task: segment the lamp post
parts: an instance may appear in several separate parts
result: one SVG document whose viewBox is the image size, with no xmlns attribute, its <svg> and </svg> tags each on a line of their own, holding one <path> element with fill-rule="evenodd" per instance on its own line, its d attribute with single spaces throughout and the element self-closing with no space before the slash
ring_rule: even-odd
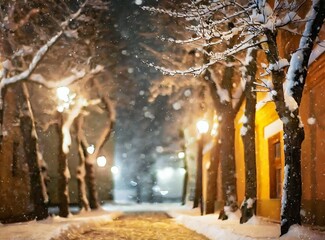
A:
<svg viewBox="0 0 325 240">
<path fill-rule="evenodd" d="M 196 182 L 195 193 L 193 207 L 194 208 L 198 207 L 200 204 L 200 210 L 202 216 L 203 214 L 203 203 L 202 182 L 202 166 L 203 154 L 204 138 L 209 129 L 209 125 L 207 121 L 205 120 L 199 120 L 196 124 L 197 129 L 199 133 L 198 144 L 197 161 Z"/>
</svg>

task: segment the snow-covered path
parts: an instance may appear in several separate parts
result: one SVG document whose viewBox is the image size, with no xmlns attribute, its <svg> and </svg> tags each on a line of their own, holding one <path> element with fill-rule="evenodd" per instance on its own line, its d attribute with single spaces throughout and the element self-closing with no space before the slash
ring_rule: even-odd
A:
<svg viewBox="0 0 325 240">
<path fill-rule="evenodd" d="M 178 224 L 172 219 L 167 217 L 167 215 L 161 212 L 159 213 L 153 213 L 147 212 L 145 213 L 129 213 L 120 217 L 112 222 L 100 226 L 96 226 L 90 229 L 86 232 L 82 234 L 76 233 L 70 233 L 66 236 L 62 236 L 57 239 L 82 240 L 98 239 L 133 240 L 175 240 L 179 239 L 203 240 L 207 240 L 207 238 L 182 226 L 183 225 Z"/>
<path fill-rule="evenodd" d="M 294 226 L 290 229 L 289 233 L 279 238 L 280 232 L 280 225 L 259 217 L 255 216 L 247 223 L 243 224 L 239 224 L 239 213 L 233 213 L 227 221 L 218 220 L 218 213 L 201 216 L 198 208 L 192 209 L 193 204 L 182 206 L 179 204 L 126 204 L 122 205 L 110 203 L 102 205 L 102 209 L 90 212 L 81 212 L 68 218 L 61 218 L 57 216 L 52 216 L 45 220 L 8 224 L 0 224 L 0 240 L 51 240 L 94 239 L 98 240 L 103 239 L 178 239 L 184 239 L 237 240 L 325 240 L 325 231 L 318 231 L 307 226 Z M 142 231 L 140 238 L 134 237 L 122 238 L 123 235 L 114 236 L 101 236 L 103 231 L 109 232 L 111 228 L 119 229 L 119 233 L 126 234 Z M 159 232 L 163 236 L 156 237 L 153 235 L 147 238 L 148 234 L 158 234 Z M 135 215 L 141 211 L 143 218 Z M 156 216 L 149 216 L 154 211 Z M 172 219 L 166 217 L 165 213 L 167 213 Z M 206 238 L 195 233 L 203 234 Z M 183 235 L 183 231 L 189 231 Z M 122 215 L 129 217 L 121 218 Z M 196 232 L 191 232 L 189 229 Z"/>
</svg>

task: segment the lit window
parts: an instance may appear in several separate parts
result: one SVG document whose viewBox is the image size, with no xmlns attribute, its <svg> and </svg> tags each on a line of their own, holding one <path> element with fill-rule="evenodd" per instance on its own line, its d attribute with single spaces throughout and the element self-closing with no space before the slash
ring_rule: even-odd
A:
<svg viewBox="0 0 325 240">
<path fill-rule="evenodd" d="M 282 190 L 282 178 L 283 172 L 282 168 L 281 151 L 282 151 L 280 139 L 280 134 L 278 134 L 268 139 L 269 145 L 268 143 L 269 149 L 269 162 L 270 184 L 270 198 L 277 199 L 281 198 Z"/>
</svg>

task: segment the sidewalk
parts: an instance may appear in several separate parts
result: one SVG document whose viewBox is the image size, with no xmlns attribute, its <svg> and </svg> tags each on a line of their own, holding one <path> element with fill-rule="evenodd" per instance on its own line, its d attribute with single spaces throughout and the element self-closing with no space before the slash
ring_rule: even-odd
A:
<svg viewBox="0 0 325 240">
<path fill-rule="evenodd" d="M 247 223 L 243 224 L 239 224 L 239 212 L 231 214 L 229 219 L 225 221 L 218 220 L 218 214 L 213 214 L 200 216 L 199 209 L 192 209 L 191 206 L 182 206 L 179 204 L 139 204 L 117 205 L 108 204 L 101 207 L 103 209 L 90 212 L 83 212 L 77 215 L 73 215 L 69 218 L 51 217 L 45 220 L 2 225 L 0 223 L 0 240 L 48 240 L 59 237 L 61 234 L 68 235 L 66 234 L 82 233 L 90 229 L 110 222 L 114 219 L 122 215 L 122 212 L 167 212 L 169 216 L 173 217 L 176 222 L 207 237 L 212 240 L 250 240 L 254 239 L 265 240 L 281 239 L 282 240 L 325 240 L 325 232 L 317 231 L 304 226 L 293 226 L 290 230 L 288 234 L 279 238 L 280 232 L 280 225 L 255 216 Z"/>
<path fill-rule="evenodd" d="M 201 216 L 198 209 L 185 209 L 181 211 L 171 211 L 167 213 L 176 220 L 175 221 L 203 235 L 212 240 L 221 240 L 225 239 L 230 240 L 250 240 L 254 239 L 267 240 L 279 239 L 284 240 L 325 240 L 325 232 L 313 230 L 307 227 L 295 225 L 290 228 L 289 232 L 280 238 L 280 225 L 276 223 L 268 221 L 262 218 L 255 216 L 246 223 L 242 224 L 239 223 L 240 215 L 239 211 L 230 215 L 228 220 L 224 221 L 218 219 L 218 213 Z"/>
<path fill-rule="evenodd" d="M 47 218 L 46 220 L 25 222 L 9 224 L 0 224 L 0 240 L 49 240 L 53 238 L 56 238 L 63 234 L 73 233 L 75 232 L 82 233 L 93 227 L 98 226 L 112 221 L 123 213 L 118 212 L 109 212 L 102 210 L 97 210 L 90 212 L 84 212 L 77 215 L 72 215 L 68 218 L 63 218 L 56 216 Z"/>
</svg>

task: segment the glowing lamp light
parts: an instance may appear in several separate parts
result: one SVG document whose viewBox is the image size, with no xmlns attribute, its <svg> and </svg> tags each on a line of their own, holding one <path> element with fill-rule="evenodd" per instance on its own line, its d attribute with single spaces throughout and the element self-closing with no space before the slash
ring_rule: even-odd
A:
<svg viewBox="0 0 325 240">
<path fill-rule="evenodd" d="M 107 160 L 105 156 L 99 156 L 96 161 L 97 161 L 97 165 L 100 167 L 105 167 L 107 162 Z"/>
<path fill-rule="evenodd" d="M 207 121 L 203 120 L 199 120 L 196 125 L 197 128 L 200 134 L 203 134 L 208 132 L 209 128 L 209 123 Z"/>
<path fill-rule="evenodd" d="M 152 187 L 152 190 L 155 192 L 160 192 L 160 187 L 157 185 L 156 185 Z"/>
<path fill-rule="evenodd" d="M 119 172 L 119 168 L 117 166 L 113 166 L 112 168 L 111 166 L 111 172 L 115 175 L 117 175 Z"/>
<path fill-rule="evenodd" d="M 183 158 L 185 157 L 185 153 L 183 152 L 179 152 L 178 154 L 178 158 L 182 159 Z"/>
<path fill-rule="evenodd" d="M 180 175 L 185 175 L 186 173 L 186 169 L 182 168 L 178 168 L 178 171 Z"/>
<path fill-rule="evenodd" d="M 87 147 L 87 151 L 89 154 L 93 154 L 95 150 L 95 149 L 94 145 L 91 145 Z"/>
<path fill-rule="evenodd" d="M 56 92 L 58 99 L 63 101 L 65 102 L 69 102 L 70 98 L 69 99 L 70 89 L 67 87 L 64 86 L 62 87 L 57 88 Z"/>
<path fill-rule="evenodd" d="M 64 111 L 65 107 L 63 105 L 59 105 L 58 107 L 57 105 L 57 111 L 61 113 Z"/>
<path fill-rule="evenodd" d="M 170 167 L 166 167 L 162 169 L 159 169 L 157 173 L 158 177 L 158 178 L 163 179 L 168 179 L 172 178 L 172 177 L 174 173 L 174 169 Z"/>
</svg>

